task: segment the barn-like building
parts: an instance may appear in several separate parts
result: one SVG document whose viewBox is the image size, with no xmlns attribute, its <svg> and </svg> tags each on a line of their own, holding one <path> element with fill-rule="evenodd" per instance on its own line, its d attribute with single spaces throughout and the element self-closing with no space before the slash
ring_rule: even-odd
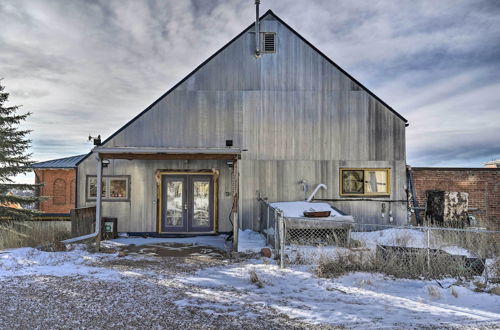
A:
<svg viewBox="0 0 500 330">
<path fill-rule="evenodd" d="M 268 10 L 260 19 L 258 37 L 253 23 L 142 112 L 96 147 L 77 164 L 77 207 L 95 206 L 97 198 L 97 177 L 102 167 L 102 216 L 118 218 L 118 232 L 157 234 L 232 232 L 234 221 L 241 228 L 258 229 L 259 197 L 274 201 L 304 200 L 303 188 L 299 182 L 306 182 L 311 186 L 322 183 L 329 188 L 319 192 L 316 198 L 327 200 L 337 208 L 353 216 L 357 222 L 407 224 L 405 133 L 407 120 L 351 76 L 300 35 L 274 13 Z"/>
</svg>

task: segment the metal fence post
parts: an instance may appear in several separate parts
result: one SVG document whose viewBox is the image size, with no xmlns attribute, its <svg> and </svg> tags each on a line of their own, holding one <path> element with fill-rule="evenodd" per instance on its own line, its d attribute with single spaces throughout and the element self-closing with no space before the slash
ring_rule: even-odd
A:
<svg viewBox="0 0 500 330">
<path fill-rule="evenodd" d="M 284 258 L 285 258 L 284 254 L 285 250 L 285 226 L 284 219 L 282 215 L 281 214 L 279 218 L 280 236 L 280 268 L 284 268 L 285 266 Z"/>
<path fill-rule="evenodd" d="M 427 270 L 430 275 L 430 266 L 430 230 L 429 228 L 426 230 L 427 234 Z"/>
<path fill-rule="evenodd" d="M 276 251 L 276 253 L 278 253 L 279 245 L 279 237 L 280 231 L 279 233 L 278 215 L 277 210 L 274 210 L 274 247 Z"/>
</svg>

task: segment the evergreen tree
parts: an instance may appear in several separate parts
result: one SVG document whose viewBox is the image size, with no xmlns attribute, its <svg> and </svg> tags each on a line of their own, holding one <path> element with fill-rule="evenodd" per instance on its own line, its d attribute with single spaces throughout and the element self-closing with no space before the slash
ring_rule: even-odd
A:
<svg viewBox="0 0 500 330">
<path fill-rule="evenodd" d="M 6 86 L 2 86 L 2 81 L 0 78 L 0 218 L 7 218 L 19 220 L 27 220 L 37 212 L 25 208 L 40 200 L 35 196 L 22 196 L 17 192 L 26 190 L 35 191 L 38 186 L 36 185 L 14 183 L 13 177 L 19 174 L 30 172 L 32 163 L 31 159 L 31 155 L 28 151 L 31 141 L 26 137 L 32 131 L 19 129 L 19 124 L 25 120 L 32 113 L 18 114 L 19 106 L 7 106 L 7 102 L 10 94 L 4 91 Z M 18 204 L 23 208 L 15 208 Z"/>
</svg>

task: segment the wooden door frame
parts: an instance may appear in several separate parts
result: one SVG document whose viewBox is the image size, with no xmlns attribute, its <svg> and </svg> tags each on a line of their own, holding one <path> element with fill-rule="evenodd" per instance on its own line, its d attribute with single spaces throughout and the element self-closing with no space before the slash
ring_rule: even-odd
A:
<svg viewBox="0 0 500 330">
<path fill-rule="evenodd" d="M 157 170 L 155 175 L 157 186 L 157 234 L 201 234 L 214 233 L 218 232 L 218 204 L 219 200 L 218 196 L 219 184 L 219 176 L 220 172 L 216 169 L 204 170 L 188 170 L 171 169 L 167 170 Z M 212 232 L 161 232 L 162 226 L 161 227 L 163 205 L 162 186 L 162 177 L 165 175 L 211 175 L 213 180 L 213 220 L 214 224 Z"/>
</svg>

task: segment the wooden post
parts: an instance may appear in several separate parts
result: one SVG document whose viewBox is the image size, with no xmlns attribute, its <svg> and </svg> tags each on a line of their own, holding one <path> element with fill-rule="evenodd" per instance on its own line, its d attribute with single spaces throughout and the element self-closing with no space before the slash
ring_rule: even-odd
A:
<svg viewBox="0 0 500 330">
<path fill-rule="evenodd" d="M 233 189 L 233 206 L 232 210 L 233 228 L 233 249 L 238 250 L 239 221 L 238 209 L 239 203 L 239 179 L 238 162 L 235 158 L 233 165 L 233 183 L 234 181 Z"/>
<path fill-rule="evenodd" d="M 96 190 L 97 188 L 96 197 L 96 220 L 95 222 L 97 235 L 96 238 L 96 251 L 100 251 L 101 233 L 101 219 L 102 209 L 101 211 L 102 203 L 102 160 L 99 154 L 97 154 L 97 181 Z"/>
</svg>

